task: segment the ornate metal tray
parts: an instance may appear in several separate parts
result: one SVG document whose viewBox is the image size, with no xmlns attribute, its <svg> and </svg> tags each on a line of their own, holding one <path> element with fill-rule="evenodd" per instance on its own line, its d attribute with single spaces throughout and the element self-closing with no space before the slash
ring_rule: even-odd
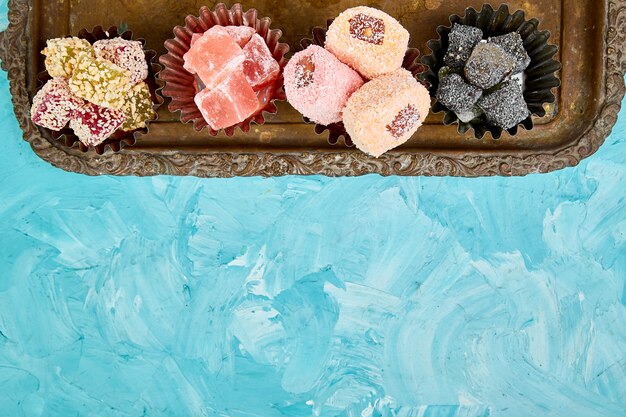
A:
<svg viewBox="0 0 626 417">
<path fill-rule="evenodd" d="M 431 115 L 426 124 L 410 142 L 377 160 L 343 144 L 330 145 L 325 135 L 317 135 L 287 103 L 281 103 L 278 114 L 246 134 L 239 132 L 232 138 L 209 136 L 206 131 L 197 134 L 191 125 L 184 125 L 163 106 L 147 135 L 140 137 L 135 146 L 123 148 L 119 153 L 108 152 L 101 156 L 92 151 L 84 153 L 48 136 L 29 121 L 30 102 L 37 88 L 37 73 L 43 69 L 43 58 L 39 53 L 47 39 L 76 33 L 83 28 L 116 26 L 131 29 L 137 37 L 146 38 L 148 48 L 164 53 L 163 41 L 172 37 L 172 27 L 183 23 L 186 15 L 196 13 L 202 5 L 213 6 L 216 2 L 152 0 L 105 0 L 79 1 L 9 0 L 9 28 L 0 35 L 0 51 L 3 68 L 8 71 L 16 116 L 24 132 L 24 138 L 41 158 L 62 169 L 92 175 L 110 174 L 142 176 L 164 174 L 208 177 L 305 175 L 352 176 L 374 173 L 385 175 L 450 175 L 459 176 L 522 175 L 547 172 L 575 165 L 599 149 L 615 123 L 625 91 L 623 77 L 626 67 L 626 0 L 510 0 L 509 9 L 520 9 L 540 21 L 540 28 L 553 33 L 550 42 L 560 46 L 559 58 L 563 65 L 556 103 L 531 131 L 523 131 L 514 137 L 477 140 L 470 133 L 460 136 L 454 126 L 443 126 L 441 114 Z M 385 0 L 381 2 L 354 1 L 250 0 L 243 7 L 256 7 L 261 15 L 273 17 L 272 27 L 284 29 L 284 40 L 296 51 L 301 39 L 309 37 L 312 26 L 320 26 L 346 8 L 361 4 L 372 4 L 396 16 L 412 33 L 411 45 L 427 53 L 426 41 L 437 38 L 436 26 L 449 24 L 448 16 L 463 13 L 466 7 L 479 8 L 485 1 L 463 0 Z M 497 9 L 501 2 L 488 2 Z"/>
</svg>

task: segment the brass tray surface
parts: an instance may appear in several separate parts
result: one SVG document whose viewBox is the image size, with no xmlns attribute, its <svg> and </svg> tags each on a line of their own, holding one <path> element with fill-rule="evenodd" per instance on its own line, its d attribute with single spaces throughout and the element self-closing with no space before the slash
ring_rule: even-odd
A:
<svg viewBox="0 0 626 417">
<path fill-rule="evenodd" d="M 211 137 L 207 131 L 196 132 L 191 125 L 179 123 L 178 114 L 169 113 L 165 104 L 159 111 L 159 120 L 151 124 L 149 134 L 139 137 L 136 146 L 123 148 L 119 153 L 108 152 L 101 156 L 92 151 L 84 153 L 50 137 L 29 120 L 30 102 L 37 90 L 37 73 L 44 70 L 42 51 L 47 39 L 76 33 L 83 28 L 116 26 L 133 30 L 135 37 L 147 39 L 147 49 L 155 49 L 159 55 L 165 53 L 164 41 L 173 37 L 171 30 L 204 5 L 211 8 L 219 2 L 150 0 L 71 0 L 51 1 L 37 0 L 9 0 L 9 27 L 0 36 L 0 52 L 3 68 L 8 70 L 16 116 L 24 132 L 24 137 L 41 158 L 62 169 L 92 175 L 112 174 L 145 176 L 163 174 L 209 177 L 305 175 L 354 176 L 366 174 L 397 175 L 509 176 L 548 172 L 577 164 L 600 147 L 616 122 L 624 92 L 623 76 L 626 69 L 626 0 L 514 0 L 507 2 L 511 11 L 524 9 L 527 19 L 534 17 L 540 21 L 540 30 L 549 30 L 552 36 L 549 42 L 557 45 L 563 68 L 557 75 L 563 84 L 556 91 L 556 103 L 548 106 L 546 118 L 535 120 L 535 128 L 512 137 L 505 134 L 500 140 L 474 138 L 471 131 L 459 136 L 455 126 L 443 126 L 441 114 L 431 115 L 411 141 L 377 160 L 343 144 L 329 145 L 325 135 L 317 135 L 287 103 L 279 103 L 278 115 L 268 117 L 265 126 L 253 125 L 250 133 L 237 132 L 234 137 Z M 451 0 L 315 1 L 258 0 L 242 2 L 244 9 L 257 8 L 260 15 L 272 18 L 272 28 L 280 28 L 284 33 L 281 41 L 289 44 L 292 52 L 299 50 L 300 39 L 310 37 L 313 26 L 321 26 L 347 8 L 365 4 L 379 8 L 398 18 L 411 34 L 411 47 L 419 48 L 423 56 L 429 53 L 426 42 L 437 37 L 436 26 L 450 24 L 448 17 L 453 14 L 463 15 L 466 7 L 479 9 L 485 2 L 469 0 Z M 497 8 L 502 2 L 486 2 Z"/>
</svg>

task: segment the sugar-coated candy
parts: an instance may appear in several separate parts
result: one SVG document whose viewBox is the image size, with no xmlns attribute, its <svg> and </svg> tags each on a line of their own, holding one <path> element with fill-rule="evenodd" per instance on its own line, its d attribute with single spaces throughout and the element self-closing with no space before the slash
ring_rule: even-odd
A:
<svg viewBox="0 0 626 417">
<path fill-rule="evenodd" d="M 250 39 L 256 32 L 253 28 L 246 26 L 224 26 L 223 28 L 239 46 L 243 48 L 247 44 Z M 191 39 L 190 46 L 192 47 L 198 39 L 202 37 L 203 33 L 194 33 Z"/>
<path fill-rule="evenodd" d="M 285 80 L 285 90 L 289 103 L 306 117 L 317 123 L 327 125 L 341 121 L 343 108 L 351 95 L 363 85 L 363 80 L 358 73 L 337 59 L 333 54 L 321 47 L 313 45 L 294 55 L 285 68 L 284 74 Z"/>
<path fill-rule="evenodd" d="M 125 131 L 130 131 L 147 127 L 145 122 L 155 120 L 156 114 L 153 108 L 153 103 L 149 87 L 145 82 L 141 82 L 141 83 L 134 85 L 127 95 L 125 103 L 122 109 L 126 118 L 124 123 L 121 128 Z"/>
<path fill-rule="evenodd" d="M 224 28 L 229 35 L 233 38 L 233 40 L 243 48 L 250 40 L 252 36 L 256 33 L 255 29 L 247 26 L 226 26 Z"/>
<path fill-rule="evenodd" d="M 96 55 L 113 63 L 129 71 L 131 75 L 131 82 L 134 84 L 144 81 L 148 76 L 148 66 L 142 44 L 138 41 L 127 40 L 120 38 L 100 40 L 94 43 L 93 47 Z"/>
<path fill-rule="evenodd" d="M 422 85 L 405 69 L 400 69 L 392 73 L 375 79 L 367 83 L 350 97 L 344 111 L 343 121 L 347 131 L 355 145 L 361 150 L 373 156 L 378 157 L 384 153 L 408 141 L 423 123 L 428 114 L 430 106 L 430 97 L 427 89 Z"/>
<path fill-rule="evenodd" d="M 512 56 L 515 61 L 515 66 L 512 73 L 518 73 L 524 71 L 529 66 L 531 59 L 524 47 L 523 40 L 518 32 L 513 32 L 505 35 L 489 38 L 489 42 L 498 45 L 506 52 Z"/>
<path fill-rule="evenodd" d="M 479 117 L 483 114 L 483 111 L 476 105 L 469 109 L 455 112 L 459 120 L 463 123 L 469 123 L 473 120 Z"/>
<path fill-rule="evenodd" d="M 453 67 L 463 67 L 470 56 L 475 46 L 482 40 L 483 34 L 482 30 L 478 28 L 454 23 L 451 31 L 448 37 L 448 48 L 444 58 L 446 65 Z"/>
<path fill-rule="evenodd" d="M 256 88 L 274 81 L 278 76 L 280 71 L 280 67 L 278 63 L 273 57 L 266 43 L 260 35 L 254 34 L 250 39 L 243 49 L 246 58 L 243 64 L 243 70 L 247 80 L 251 87 Z"/>
<path fill-rule="evenodd" d="M 493 43 L 479 43 L 474 49 L 465 66 L 465 75 L 467 80 L 472 84 L 483 89 L 489 89 L 495 86 L 512 73 L 515 66 L 515 60 L 499 46 Z"/>
<path fill-rule="evenodd" d="M 193 47 L 198 40 L 204 35 L 200 33 L 194 33 L 192 36 L 190 44 L 190 47 Z M 195 74 L 195 71 L 194 72 Z"/>
<path fill-rule="evenodd" d="M 70 126 L 81 142 L 87 146 L 96 146 L 103 142 L 117 130 L 121 127 L 125 120 L 125 114 L 121 111 L 107 108 L 96 105 L 92 103 L 86 103 L 83 107 L 79 108 L 74 114 L 70 122 Z"/>
<path fill-rule="evenodd" d="M 395 71 L 401 67 L 406 53 L 410 36 L 408 32 L 396 19 L 377 9 L 362 6 L 349 9 L 340 14 L 329 27 L 327 34 L 325 47 L 341 61 L 355 69 L 366 78 L 371 79 Z"/>
<path fill-rule="evenodd" d="M 84 54 L 80 58 L 74 72 L 69 81 L 69 85 L 73 93 L 82 98 L 96 105 L 117 110 L 123 107 L 126 93 L 131 88 L 130 72 L 105 59 Z"/>
<path fill-rule="evenodd" d="M 64 128 L 70 120 L 73 113 L 82 106 L 84 101 L 73 94 L 69 88 L 68 81 L 64 78 L 54 78 L 46 83 L 35 95 L 31 109 L 31 119 L 35 124 L 51 130 L 58 131 Z"/>
<path fill-rule="evenodd" d="M 502 84 L 497 90 L 486 95 L 478 101 L 478 105 L 483 111 L 489 123 L 504 129 L 510 129 L 530 116 L 530 112 L 524 99 L 522 89 L 516 81 L 511 80 Z"/>
<path fill-rule="evenodd" d="M 438 88 L 436 93 L 436 97 L 438 101 L 449 109 L 458 113 L 470 110 L 476 103 L 482 95 L 482 89 L 481 89 L 466 82 L 460 74 L 453 73 L 440 79 Z"/>
<path fill-rule="evenodd" d="M 211 89 L 206 88 L 195 96 L 195 102 L 204 118 L 212 129 L 217 131 L 221 129 L 233 126 L 245 120 L 257 112 L 261 106 L 256 94 L 252 88 L 248 83 L 242 70 L 238 69 L 231 72 L 225 80 L 215 88 Z"/>
<path fill-rule="evenodd" d="M 207 89 L 211 90 L 221 83 L 225 79 L 238 67 L 242 64 L 245 59 L 245 55 L 242 49 L 222 26 L 214 26 L 203 34 L 193 45 L 189 51 L 184 55 L 184 68 L 191 73 L 198 75 Z"/>
<path fill-rule="evenodd" d="M 47 41 L 47 46 L 41 53 L 46 56 L 45 63 L 46 69 L 51 77 L 63 77 L 68 78 L 72 76 L 77 63 L 80 56 L 84 54 L 92 55 L 94 54 L 92 46 L 88 41 L 74 37 L 66 38 L 51 39 Z"/>
</svg>

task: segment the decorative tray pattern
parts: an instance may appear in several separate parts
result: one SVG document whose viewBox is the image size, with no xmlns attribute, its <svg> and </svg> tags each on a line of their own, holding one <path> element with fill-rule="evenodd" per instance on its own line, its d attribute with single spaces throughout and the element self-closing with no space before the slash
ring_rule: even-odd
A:
<svg viewBox="0 0 626 417">
<path fill-rule="evenodd" d="M 279 103 L 278 115 L 268 117 L 265 125 L 253 125 L 249 133 L 238 131 L 233 137 L 211 136 L 206 131 L 196 132 L 191 125 L 179 123 L 177 114 L 168 113 L 166 105 L 160 108 L 158 121 L 152 123 L 147 134 L 139 137 L 135 146 L 99 155 L 94 151 L 84 153 L 53 138 L 32 124 L 29 117 L 30 103 L 37 89 L 37 75 L 44 67 L 40 52 L 47 39 L 76 33 L 83 28 L 116 26 L 132 30 L 135 36 L 146 39 L 148 48 L 165 54 L 164 41 L 172 37 L 172 28 L 184 22 L 185 16 L 196 13 L 202 4 L 213 8 L 216 2 L 149 0 L 108 0 L 47 2 L 42 0 L 9 0 L 9 27 L 0 36 L 0 52 L 3 68 L 8 71 L 16 116 L 24 132 L 24 138 L 41 158 L 62 169 L 92 175 L 130 175 L 145 176 L 162 174 L 207 177 L 306 175 L 353 176 L 375 173 L 386 175 L 506 176 L 548 172 L 575 165 L 599 149 L 615 124 L 625 90 L 623 78 L 626 67 L 626 0 L 514 0 L 507 2 L 511 10 L 520 9 L 540 21 L 540 29 L 552 32 L 551 42 L 558 46 L 563 69 L 557 74 L 563 84 L 556 91 L 556 104 L 548 106 L 546 116 L 535 121 L 535 128 L 512 137 L 475 139 L 471 131 L 461 136 L 454 126 L 442 125 L 443 114 L 432 114 L 411 141 L 378 159 L 370 157 L 343 143 L 329 144 L 326 136 L 316 134 L 287 103 Z M 272 16 L 272 27 L 283 29 L 283 40 L 296 52 L 302 39 L 311 37 L 311 28 L 322 25 L 348 7 L 370 3 L 397 17 L 412 34 L 411 46 L 428 55 L 427 40 L 436 39 L 438 25 L 449 25 L 448 16 L 463 13 L 466 7 L 480 8 L 485 2 L 462 0 L 422 0 L 373 2 L 345 0 L 338 2 L 327 0 L 316 1 L 256 0 L 244 3 L 245 7 L 256 7 L 261 15 Z M 501 2 L 486 2 L 497 8 Z"/>
</svg>

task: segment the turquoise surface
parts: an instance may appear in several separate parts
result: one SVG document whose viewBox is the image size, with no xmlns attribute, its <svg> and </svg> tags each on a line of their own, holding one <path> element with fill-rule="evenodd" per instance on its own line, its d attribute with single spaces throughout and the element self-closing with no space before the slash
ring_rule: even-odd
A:
<svg viewBox="0 0 626 417">
<path fill-rule="evenodd" d="M 0 73 L 0 122 L 3 146 L 0 155 L 0 416 L 221 416 L 244 417 L 302 416 L 469 417 L 504 416 L 625 417 L 626 408 L 626 115 L 623 110 L 617 128 L 599 152 L 574 169 L 523 178 L 382 178 L 375 176 L 353 179 L 304 178 L 207 180 L 192 178 L 91 178 L 59 171 L 37 158 L 24 141 L 13 115 L 5 72 Z M 6 25 L 6 5 L 0 9 Z"/>
</svg>

